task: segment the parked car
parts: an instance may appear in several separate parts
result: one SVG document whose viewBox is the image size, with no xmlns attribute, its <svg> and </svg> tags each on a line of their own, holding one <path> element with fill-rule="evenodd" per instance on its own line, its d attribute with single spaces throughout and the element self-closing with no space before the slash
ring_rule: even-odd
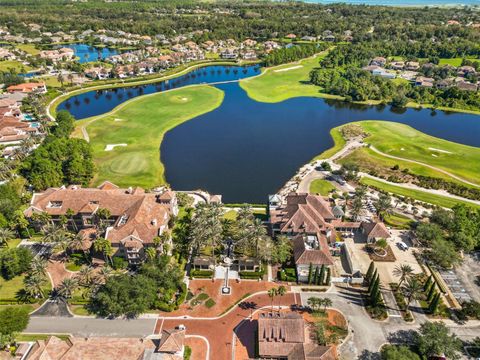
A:
<svg viewBox="0 0 480 360">
<path fill-rule="evenodd" d="M 402 241 L 398 241 L 400 242 L 397 242 L 397 246 L 402 250 L 405 251 L 409 249 L 407 248 L 409 248 L 407 244 Z"/>
</svg>

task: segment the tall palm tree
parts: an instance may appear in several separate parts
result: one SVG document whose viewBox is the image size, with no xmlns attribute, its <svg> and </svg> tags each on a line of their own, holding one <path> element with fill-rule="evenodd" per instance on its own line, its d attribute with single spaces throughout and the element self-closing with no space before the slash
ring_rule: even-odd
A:
<svg viewBox="0 0 480 360">
<path fill-rule="evenodd" d="M 33 258 L 30 264 L 30 270 L 29 274 L 33 276 L 46 277 L 47 275 L 47 271 L 46 269 L 48 264 L 47 260 L 44 259 L 40 257 L 37 257 Z"/>
<path fill-rule="evenodd" d="M 309 297 L 307 301 L 308 306 L 314 311 L 317 311 L 323 303 L 322 299 L 321 298 L 313 297 Z"/>
<path fill-rule="evenodd" d="M 110 242 L 107 240 L 103 238 L 98 238 L 94 241 L 93 245 L 95 251 L 100 252 L 103 254 L 106 263 L 108 264 L 111 256 L 113 254 L 113 250 Z"/>
<path fill-rule="evenodd" d="M 64 279 L 63 279 L 59 287 L 58 288 L 58 294 L 62 297 L 66 299 L 67 299 L 71 298 L 73 293 L 78 287 L 78 281 L 74 278 L 66 278 Z"/>
<path fill-rule="evenodd" d="M 277 288 L 277 295 L 281 297 L 283 297 L 287 292 L 287 290 L 285 286 L 282 285 Z M 279 311 L 281 307 L 280 303 L 279 302 Z"/>
<path fill-rule="evenodd" d="M 363 203 L 360 197 L 356 197 L 353 201 L 352 203 L 352 207 L 350 211 L 355 221 L 358 217 L 362 209 L 363 205 Z"/>
<path fill-rule="evenodd" d="M 413 275 L 413 271 L 412 267 L 408 264 L 402 264 L 400 265 L 395 267 L 393 271 L 394 275 L 400 278 L 399 285 L 401 287 L 402 283 Z"/>
<path fill-rule="evenodd" d="M 97 273 L 94 280 L 95 280 L 95 283 L 99 284 L 103 284 L 106 282 L 107 278 L 111 276 L 113 272 L 111 267 L 107 266 L 103 266 Z"/>
<path fill-rule="evenodd" d="M 392 206 L 392 200 L 390 196 L 386 194 L 380 194 L 379 198 L 378 199 L 374 204 L 375 208 L 376 208 L 377 214 L 379 217 L 383 217 L 385 214 L 389 214 L 391 212 Z"/>
<path fill-rule="evenodd" d="M 255 250 L 255 256 L 258 257 L 259 244 L 262 240 L 266 238 L 267 234 L 266 228 L 265 227 L 262 223 L 260 219 L 256 218 L 252 223 L 250 230 L 251 248 L 252 246 Z"/>
<path fill-rule="evenodd" d="M 24 290 L 27 295 L 32 298 L 42 298 L 44 297 L 43 286 L 46 282 L 46 278 L 38 275 L 36 275 L 32 274 L 24 278 Z"/>
<path fill-rule="evenodd" d="M 422 292 L 423 288 L 422 284 L 415 278 L 409 278 L 406 282 L 403 287 L 403 291 L 405 295 L 407 298 L 407 309 L 408 309 L 412 301 L 412 300 L 417 299 L 421 292 Z"/>
<path fill-rule="evenodd" d="M 276 288 L 272 288 L 267 291 L 269 292 L 267 292 L 269 297 L 270 297 L 271 301 L 272 313 L 273 311 L 273 302 L 275 295 L 276 297 L 278 293 L 278 289 Z"/>
<path fill-rule="evenodd" d="M 0 228 L 0 246 L 7 245 L 7 242 L 15 237 L 15 233 L 11 230 L 7 228 Z"/>
<path fill-rule="evenodd" d="M 94 277 L 93 268 L 89 266 L 82 266 L 79 271 L 76 275 L 76 279 L 78 280 L 79 284 L 83 286 L 88 287 L 92 285 L 94 281 Z"/>
</svg>

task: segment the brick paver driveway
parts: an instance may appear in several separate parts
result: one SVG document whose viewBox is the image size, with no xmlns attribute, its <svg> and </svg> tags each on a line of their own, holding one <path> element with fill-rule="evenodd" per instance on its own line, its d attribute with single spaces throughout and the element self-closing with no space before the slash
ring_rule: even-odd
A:
<svg viewBox="0 0 480 360">
<path fill-rule="evenodd" d="M 182 324 L 186 326 L 186 334 L 202 336 L 208 340 L 211 351 L 208 360 L 219 359 L 232 359 L 232 343 L 234 330 L 241 321 L 248 319 L 253 311 L 272 305 L 271 301 L 267 294 L 263 294 L 255 295 L 242 302 L 227 314 L 223 316 L 215 318 L 176 318 L 160 317 L 157 321 L 155 329 L 156 334 L 160 333 L 162 329 L 170 329 Z M 275 298 L 274 303 L 275 306 L 291 306 L 297 304 L 297 299 L 299 302 L 299 297 L 292 293 L 289 293 L 284 296 Z M 239 341 L 243 341 L 240 337 Z"/>
</svg>

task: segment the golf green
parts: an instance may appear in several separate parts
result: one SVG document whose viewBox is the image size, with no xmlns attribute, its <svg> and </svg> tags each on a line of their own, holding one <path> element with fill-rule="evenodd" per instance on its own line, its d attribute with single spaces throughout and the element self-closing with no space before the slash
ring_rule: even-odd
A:
<svg viewBox="0 0 480 360">
<path fill-rule="evenodd" d="M 98 184 L 105 180 L 113 181 L 120 186 L 129 186 L 133 184 L 147 188 L 165 184 L 164 167 L 160 160 L 160 144 L 166 132 L 180 124 L 217 108 L 223 101 L 224 93 L 220 90 L 210 86 L 203 85 L 187 87 L 171 91 L 138 97 L 126 102 L 107 114 L 78 121 L 74 136 L 83 137 L 87 134 L 92 147 L 97 168 L 97 175 L 93 183 Z"/>
</svg>

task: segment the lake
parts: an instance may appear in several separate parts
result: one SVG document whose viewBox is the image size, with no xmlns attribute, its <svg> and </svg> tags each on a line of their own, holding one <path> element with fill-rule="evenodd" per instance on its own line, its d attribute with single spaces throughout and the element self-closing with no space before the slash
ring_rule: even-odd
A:
<svg viewBox="0 0 480 360">
<path fill-rule="evenodd" d="M 75 56 L 79 58 L 78 60 L 80 63 L 93 62 L 98 60 L 102 60 L 110 56 L 119 54 L 119 51 L 115 49 L 104 47 L 95 47 L 87 44 L 79 43 L 69 44 L 64 46 L 74 50 Z"/>
<path fill-rule="evenodd" d="M 161 159 L 166 169 L 166 180 L 177 190 L 203 189 L 216 194 L 222 194 L 225 202 L 240 202 L 265 203 L 268 194 L 275 193 L 302 165 L 333 145 L 329 132 L 331 128 L 353 121 L 364 120 L 386 120 L 404 123 L 428 134 L 467 145 L 480 147 L 480 117 L 475 115 L 437 111 L 408 109 L 394 110 L 389 106 L 361 106 L 317 98 L 296 98 L 273 104 L 257 102 L 249 98 L 237 83 L 215 85 L 226 93 L 224 100 L 219 108 L 180 125 L 166 134 L 161 145 Z M 232 67 L 214 66 L 202 69 L 163 84 L 152 84 L 134 88 L 116 89 L 99 92 L 92 91 L 75 97 L 61 104 L 59 108 L 69 109 L 77 119 L 104 113 L 131 97 L 152 92 L 194 83 L 213 82 L 234 77 Z M 235 76 L 251 76 L 259 72 L 257 67 L 239 68 Z"/>
</svg>

